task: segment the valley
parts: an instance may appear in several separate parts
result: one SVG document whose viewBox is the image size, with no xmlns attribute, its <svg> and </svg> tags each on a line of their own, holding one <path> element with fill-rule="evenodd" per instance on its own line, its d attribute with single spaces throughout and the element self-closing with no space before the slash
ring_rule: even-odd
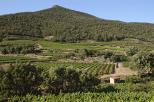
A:
<svg viewBox="0 0 154 102">
<path fill-rule="evenodd" d="M 0 16 L 0 101 L 5 102 L 79 102 L 150 102 L 154 102 L 154 24 L 144 23 L 128 23 L 120 21 L 108 20 L 101 19 L 91 15 L 59 6 L 57 5 L 51 8 L 35 12 L 21 13 Z M 114 83 L 111 82 L 111 77 L 114 81 Z"/>
</svg>

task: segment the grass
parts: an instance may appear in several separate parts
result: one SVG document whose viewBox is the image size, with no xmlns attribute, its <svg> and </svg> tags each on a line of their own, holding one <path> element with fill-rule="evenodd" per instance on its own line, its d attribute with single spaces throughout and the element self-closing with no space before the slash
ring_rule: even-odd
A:
<svg viewBox="0 0 154 102">
<path fill-rule="evenodd" d="M 89 43 L 89 42 L 73 43 L 62 43 L 49 41 L 41 40 L 35 40 L 37 41 L 29 40 L 16 40 L 4 41 L 0 43 L 0 47 L 1 45 L 10 44 L 16 45 L 19 44 L 40 44 L 43 48 L 44 49 L 62 49 L 66 50 L 71 49 L 88 49 L 103 50 L 107 50 L 120 51 L 124 51 L 127 47 L 132 46 L 136 46 L 142 49 L 150 50 L 154 50 L 154 45 L 153 43 L 140 41 L 136 42 L 137 41 L 126 39 L 128 40 L 123 41 L 119 41 L 103 42 L 95 42 Z"/>
<path fill-rule="evenodd" d="M 8 45 L 6 44 L 11 45 L 19 45 L 30 44 L 34 44 L 36 42 L 32 40 L 8 40 L 10 41 L 7 40 L 5 41 L 0 42 L 0 46 L 4 45 Z"/>
</svg>

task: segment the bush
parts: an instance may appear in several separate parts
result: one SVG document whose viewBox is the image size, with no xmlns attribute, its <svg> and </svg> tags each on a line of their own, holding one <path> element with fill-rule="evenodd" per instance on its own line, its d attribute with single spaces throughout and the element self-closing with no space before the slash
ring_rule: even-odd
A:
<svg viewBox="0 0 154 102">
<path fill-rule="evenodd" d="M 7 45 L 1 49 L 1 53 L 4 54 L 22 54 L 35 53 L 40 53 L 40 50 L 36 49 L 36 46 L 34 45 L 19 45 L 21 46 L 17 45 Z"/>
<path fill-rule="evenodd" d="M 92 89 L 92 88 L 100 83 L 99 79 L 98 79 L 95 77 L 91 75 L 82 73 L 83 72 L 79 72 L 73 69 L 61 67 L 59 68 L 58 68 L 54 70 L 50 71 L 49 75 L 48 73 L 48 78 L 46 80 L 44 87 L 46 87 L 46 89 L 42 91 L 47 92 L 49 92 L 57 94 L 61 92 L 65 92 L 65 93 L 69 92 L 73 92 L 80 91 L 88 90 Z"/>
<path fill-rule="evenodd" d="M 125 81 L 128 83 L 139 83 L 143 82 L 142 78 L 141 78 L 138 76 L 130 76 L 125 78 L 127 79 Z"/>
<path fill-rule="evenodd" d="M 86 57 L 95 57 L 99 55 L 99 52 L 96 50 L 84 49 L 84 51 L 83 55 Z"/>
<path fill-rule="evenodd" d="M 104 52 L 103 54 L 105 59 L 109 58 L 109 59 L 115 54 L 113 52 L 107 51 L 109 52 Z"/>
<path fill-rule="evenodd" d="M 145 74 L 154 73 L 154 54 L 149 52 L 142 52 L 138 54 L 134 57 L 134 61 L 136 66 L 139 70 L 140 74 Z"/>
<path fill-rule="evenodd" d="M 122 55 L 113 55 L 111 58 L 112 61 L 115 62 L 119 62 L 126 61 L 127 60 L 126 56 Z"/>
<path fill-rule="evenodd" d="M 37 88 L 40 84 L 42 82 L 42 78 L 40 77 L 41 71 L 42 70 L 40 70 L 33 65 L 32 65 L 28 63 L 29 64 L 19 64 L 11 65 L 8 71 L 6 72 L 2 72 L 1 70 L 1 78 L 0 82 L 1 86 L 1 94 L 8 96 L 13 95 L 26 95 L 28 93 L 38 93 Z"/>
<path fill-rule="evenodd" d="M 92 75 L 90 74 L 85 73 L 81 73 L 80 75 L 81 89 L 86 91 L 94 89 L 94 86 L 98 85 L 99 83 L 100 85 L 100 80 Z"/>
<path fill-rule="evenodd" d="M 129 48 L 126 52 L 126 53 L 128 56 L 132 56 L 138 53 L 139 49 L 136 47 L 133 47 Z"/>
</svg>

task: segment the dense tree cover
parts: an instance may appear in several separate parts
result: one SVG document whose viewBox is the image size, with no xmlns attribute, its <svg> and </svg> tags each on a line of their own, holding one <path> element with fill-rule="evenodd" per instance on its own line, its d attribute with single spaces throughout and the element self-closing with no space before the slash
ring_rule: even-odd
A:
<svg viewBox="0 0 154 102">
<path fill-rule="evenodd" d="M 3 54 L 24 54 L 33 53 L 37 53 L 42 52 L 36 47 L 38 46 L 29 44 L 27 45 L 6 45 L 2 47 L 1 46 L 0 52 Z"/>
<path fill-rule="evenodd" d="M 4 38 L 7 39 L 14 39 L 18 38 L 22 39 L 31 38 L 42 38 L 48 36 L 53 36 L 52 40 L 56 41 L 69 42 L 77 42 L 81 40 L 85 40 L 90 39 L 98 41 L 104 41 L 121 40 L 128 37 L 132 38 L 136 38 L 142 40 L 150 41 L 153 40 L 154 36 L 154 25 L 152 24 L 140 23 L 128 23 L 117 21 L 113 21 L 100 19 L 91 15 L 71 10 L 58 6 L 54 6 L 53 8 L 40 11 L 32 13 L 23 13 L 8 15 L 0 16 L 0 39 Z"/>
<path fill-rule="evenodd" d="M 100 83 L 100 80 L 96 78 L 96 77 L 86 73 L 79 72 L 73 69 L 65 68 L 56 68 L 54 71 L 52 68 L 49 70 L 44 70 L 33 65 L 28 63 L 29 64 L 19 64 L 11 65 L 10 68 L 6 71 L 0 70 L 0 95 L 7 96 L 19 95 L 34 94 L 45 94 L 49 93 L 58 94 L 61 92 L 66 92 L 64 93 L 71 92 L 91 90 L 92 88 Z"/>
</svg>

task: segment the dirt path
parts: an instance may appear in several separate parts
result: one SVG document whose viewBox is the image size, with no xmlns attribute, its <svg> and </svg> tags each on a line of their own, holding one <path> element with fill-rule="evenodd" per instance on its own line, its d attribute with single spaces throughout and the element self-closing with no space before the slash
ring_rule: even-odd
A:
<svg viewBox="0 0 154 102">
<path fill-rule="evenodd" d="M 104 75 L 99 78 L 107 78 L 113 76 L 126 76 L 137 75 L 137 71 L 134 71 L 129 68 L 123 66 L 123 63 L 118 63 L 118 68 L 115 68 L 115 73 L 113 74 Z"/>
<path fill-rule="evenodd" d="M 124 75 L 128 76 L 133 75 L 137 75 L 137 72 L 132 70 L 129 68 L 123 66 L 123 63 L 118 63 L 118 68 L 115 69 L 115 74 L 118 75 Z"/>
</svg>

